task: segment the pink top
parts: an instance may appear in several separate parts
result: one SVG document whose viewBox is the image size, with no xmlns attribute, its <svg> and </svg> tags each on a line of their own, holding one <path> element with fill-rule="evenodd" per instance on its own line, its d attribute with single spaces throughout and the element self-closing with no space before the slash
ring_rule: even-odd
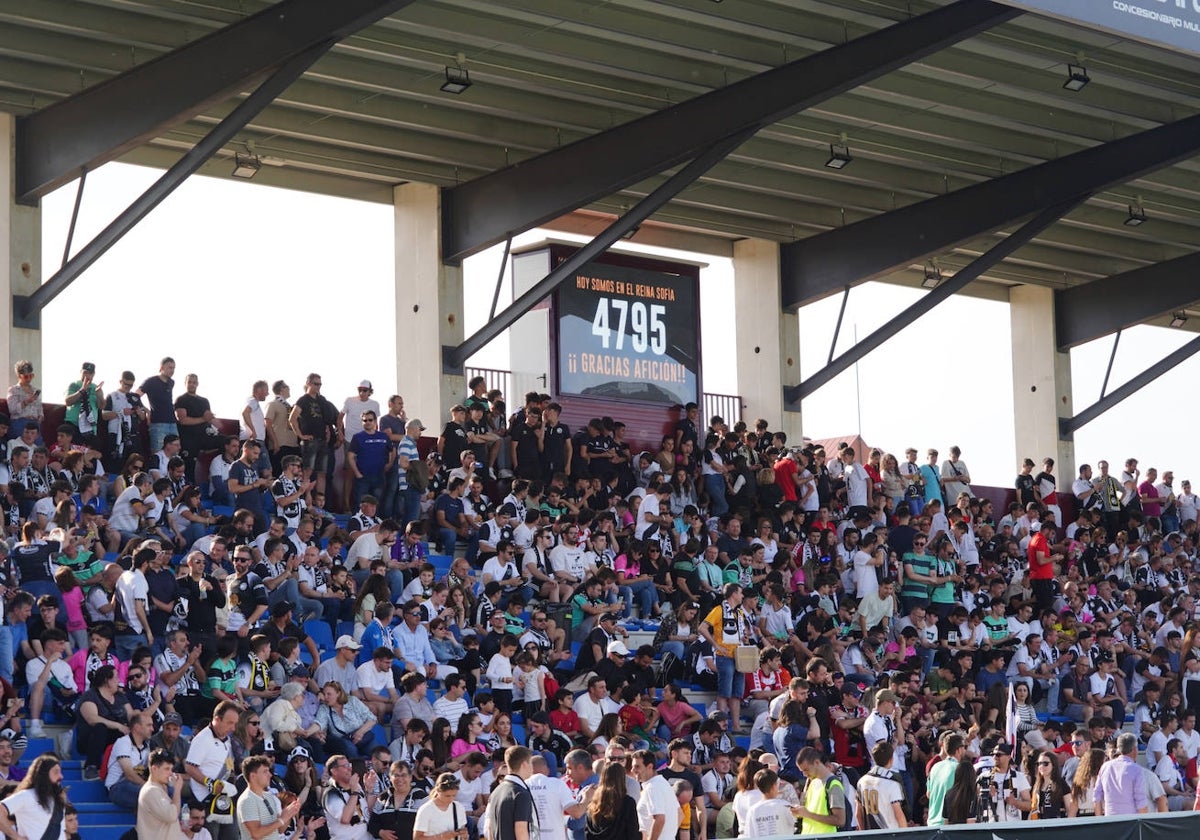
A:
<svg viewBox="0 0 1200 840">
<path fill-rule="evenodd" d="M 662 722 L 666 724 L 670 730 L 673 737 L 680 737 L 690 733 L 690 725 L 680 730 L 681 723 L 692 714 L 699 714 L 689 705 L 682 702 L 676 702 L 673 709 L 666 703 L 661 703 L 657 707 Z"/>
<path fill-rule="evenodd" d="M 463 739 L 457 739 L 451 744 L 450 754 L 451 758 L 456 758 L 468 752 L 477 752 L 487 754 L 483 744 L 478 741 L 472 744 Z"/>
<path fill-rule="evenodd" d="M 66 608 L 67 624 L 68 631 L 87 630 L 87 624 L 83 611 L 84 594 L 82 587 L 76 586 L 73 590 L 61 592 L 61 596 Z"/>
<path fill-rule="evenodd" d="M 614 560 L 614 570 L 620 572 L 624 572 L 627 577 L 635 577 L 640 575 L 640 563 L 632 559 L 626 554 L 622 553 Z"/>
</svg>

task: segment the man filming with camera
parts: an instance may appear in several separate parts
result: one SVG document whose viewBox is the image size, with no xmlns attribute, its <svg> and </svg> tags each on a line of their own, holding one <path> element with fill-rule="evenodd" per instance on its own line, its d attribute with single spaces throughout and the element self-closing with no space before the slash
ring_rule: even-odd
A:
<svg viewBox="0 0 1200 840">
<path fill-rule="evenodd" d="M 1004 742 L 998 742 L 991 751 L 992 763 L 990 767 L 982 767 L 977 774 L 979 805 L 977 809 L 979 822 L 1020 822 L 1023 812 L 1028 812 L 1031 807 L 1031 785 L 1026 775 L 1013 764 L 1012 756 L 1013 746 Z"/>
</svg>

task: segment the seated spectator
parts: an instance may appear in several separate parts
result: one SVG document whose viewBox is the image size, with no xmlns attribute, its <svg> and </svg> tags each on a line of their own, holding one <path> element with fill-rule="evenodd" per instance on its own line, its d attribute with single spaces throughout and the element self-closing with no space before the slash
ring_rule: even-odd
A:
<svg viewBox="0 0 1200 840">
<path fill-rule="evenodd" d="M 84 781 L 98 780 L 100 776 L 99 768 L 104 751 L 121 736 L 129 733 L 129 723 L 135 712 L 124 693 L 120 689 L 116 669 L 109 665 L 103 665 L 93 673 L 89 689 L 79 700 L 76 724 L 76 747 L 84 756 Z M 41 737 L 31 724 L 30 733 L 32 737 Z M 41 728 L 39 720 L 38 733 Z"/>
<path fill-rule="evenodd" d="M 330 680 L 321 689 L 321 704 L 317 714 L 317 721 L 326 733 L 326 749 L 330 752 L 364 758 L 369 757 L 371 748 L 374 744 L 373 728 L 377 722 L 375 715 L 356 697 L 346 691 L 340 683 Z"/>
<path fill-rule="evenodd" d="M 153 728 L 150 715 L 136 712 L 129 717 L 128 732 L 117 739 L 112 746 L 105 783 L 109 799 L 114 805 L 130 810 L 137 810 L 139 791 L 148 779 L 150 749 L 150 739 Z"/>
<path fill-rule="evenodd" d="M 393 669 L 394 654 L 390 648 L 381 646 L 375 649 L 371 660 L 358 666 L 357 670 L 358 684 L 357 694 L 378 720 L 382 721 L 391 711 L 393 707 L 399 700 L 400 696 L 394 682 Z"/>
<path fill-rule="evenodd" d="M 174 759 L 175 772 L 184 773 L 184 764 L 190 744 L 190 739 L 182 734 L 183 719 L 179 713 L 170 712 L 165 714 L 160 731 L 149 738 L 151 750 L 162 750 L 166 752 Z M 192 717 L 191 720 L 197 720 L 197 717 Z"/>
</svg>

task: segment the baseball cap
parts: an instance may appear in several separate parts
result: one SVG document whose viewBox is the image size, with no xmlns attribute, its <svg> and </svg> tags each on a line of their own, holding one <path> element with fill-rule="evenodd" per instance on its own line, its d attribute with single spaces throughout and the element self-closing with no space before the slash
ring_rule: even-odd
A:
<svg viewBox="0 0 1200 840">
<path fill-rule="evenodd" d="M 182 717 L 177 713 L 168 713 L 164 715 L 163 725 L 170 724 L 175 724 L 181 726 L 183 725 Z"/>
<path fill-rule="evenodd" d="M 289 677 L 293 679 L 299 678 L 308 679 L 310 676 L 309 669 L 305 666 L 300 664 L 290 670 Z"/>
<path fill-rule="evenodd" d="M 359 504 L 369 504 L 378 505 L 378 500 L 375 496 L 368 494 L 362 496 Z"/>
<path fill-rule="evenodd" d="M 362 646 L 349 635 L 342 635 L 337 639 L 335 647 L 338 650 L 346 648 L 354 650 L 360 650 Z"/>
<path fill-rule="evenodd" d="M 729 713 L 721 710 L 716 710 L 709 713 L 707 717 L 710 720 L 719 721 L 723 720 L 728 721 L 730 718 Z"/>
<path fill-rule="evenodd" d="M 630 652 L 622 640 L 613 640 L 608 643 L 607 648 L 607 654 L 611 655 L 616 654 L 622 656 L 628 656 Z"/>
<path fill-rule="evenodd" d="M 311 760 L 311 755 L 305 747 L 301 746 L 297 746 L 289 753 L 288 760 L 289 763 L 297 757 L 302 757 Z"/>
<path fill-rule="evenodd" d="M 94 363 L 90 362 L 84 362 L 81 367 L 84 372 L 95 373 L 95 367 Z"/>
<path fill-rule="evenodd" d="M 271 611 L 271 616 L 274 618 L 278 618 L 283 616 L 294 609 L 294 605 L 289 601 L 285 600 L 279 602 L 272 606 Z"/>
<path fill-rule="evenodd" d="M 606 613 L 600 616 L 600 622 L 611 621 L 615 622 L 617 620 L 617 616 L 612 613 Z"/>
<path fill-rule="evenodd" d="M 363 379 L 359 384 L 357 388 L 362 389 L 373 390 L 372 383 L 368 380 Z"/>
<path fill-rule="evenodd" d="M 898 698 L 895 692 L 894 692 L 889 689 L 884 689 L 877 692 L 875 696 L 876 705 L 881 702 L 888 701 L 895 703 L 898 702 Z"/>
<path fill-rule="evenodd" d="M 1011 756 L 1013 752 L 1013 748 L 1012 745 L 1006 742 L 1001 742 L 996 744 L 992 751 L 992 755 L 1002 755 Z"/>
<path fill-rule="evenodd" d="M 509 502 L 501 505 L 497 511 L 497 515 L 515 516 L 517 512 L 515 506 Z"/>
<path fill-rule="evenodd" d="M 425 431 L 427 427 L 418 419 L 410 419 L 406 425 L 406 429 L 417 428 L 421 431 Z"/>
<path fill-rule="evenodd" d="M 848 682 L 842 686 L 841 693 L 844 695 L 850 695 L 856 698 L 861 698 L 862 692 L 856 684 Z"/>
</svg>

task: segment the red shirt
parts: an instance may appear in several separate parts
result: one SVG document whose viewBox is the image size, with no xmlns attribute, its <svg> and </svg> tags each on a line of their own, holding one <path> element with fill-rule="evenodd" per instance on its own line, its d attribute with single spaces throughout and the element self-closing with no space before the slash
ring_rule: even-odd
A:
<svg viewBox="0 0 1200 840">
<path fill-rule="evenodd" d="M 799 468 L 797 463 L 790 458 L 781 458 L 774 466 L 776 483 L 780 488 L 784 499 L 793 502 L 798 501 L 796 484 L 794 478 Z"/>
<path fill-rule="evenodd" d="M 1029 564 L 1029 579 L 1034 580 L 1051 580 L 1054 576 L 1054 563 L 1040 563 L 1035 559 L 1039 554 L 1047 558 L 1051 555 L 1050 546 L 1045 536 L 1039 531 L 1032 536 L 1028 544 L 1027 553 Z"/>
</svg>

